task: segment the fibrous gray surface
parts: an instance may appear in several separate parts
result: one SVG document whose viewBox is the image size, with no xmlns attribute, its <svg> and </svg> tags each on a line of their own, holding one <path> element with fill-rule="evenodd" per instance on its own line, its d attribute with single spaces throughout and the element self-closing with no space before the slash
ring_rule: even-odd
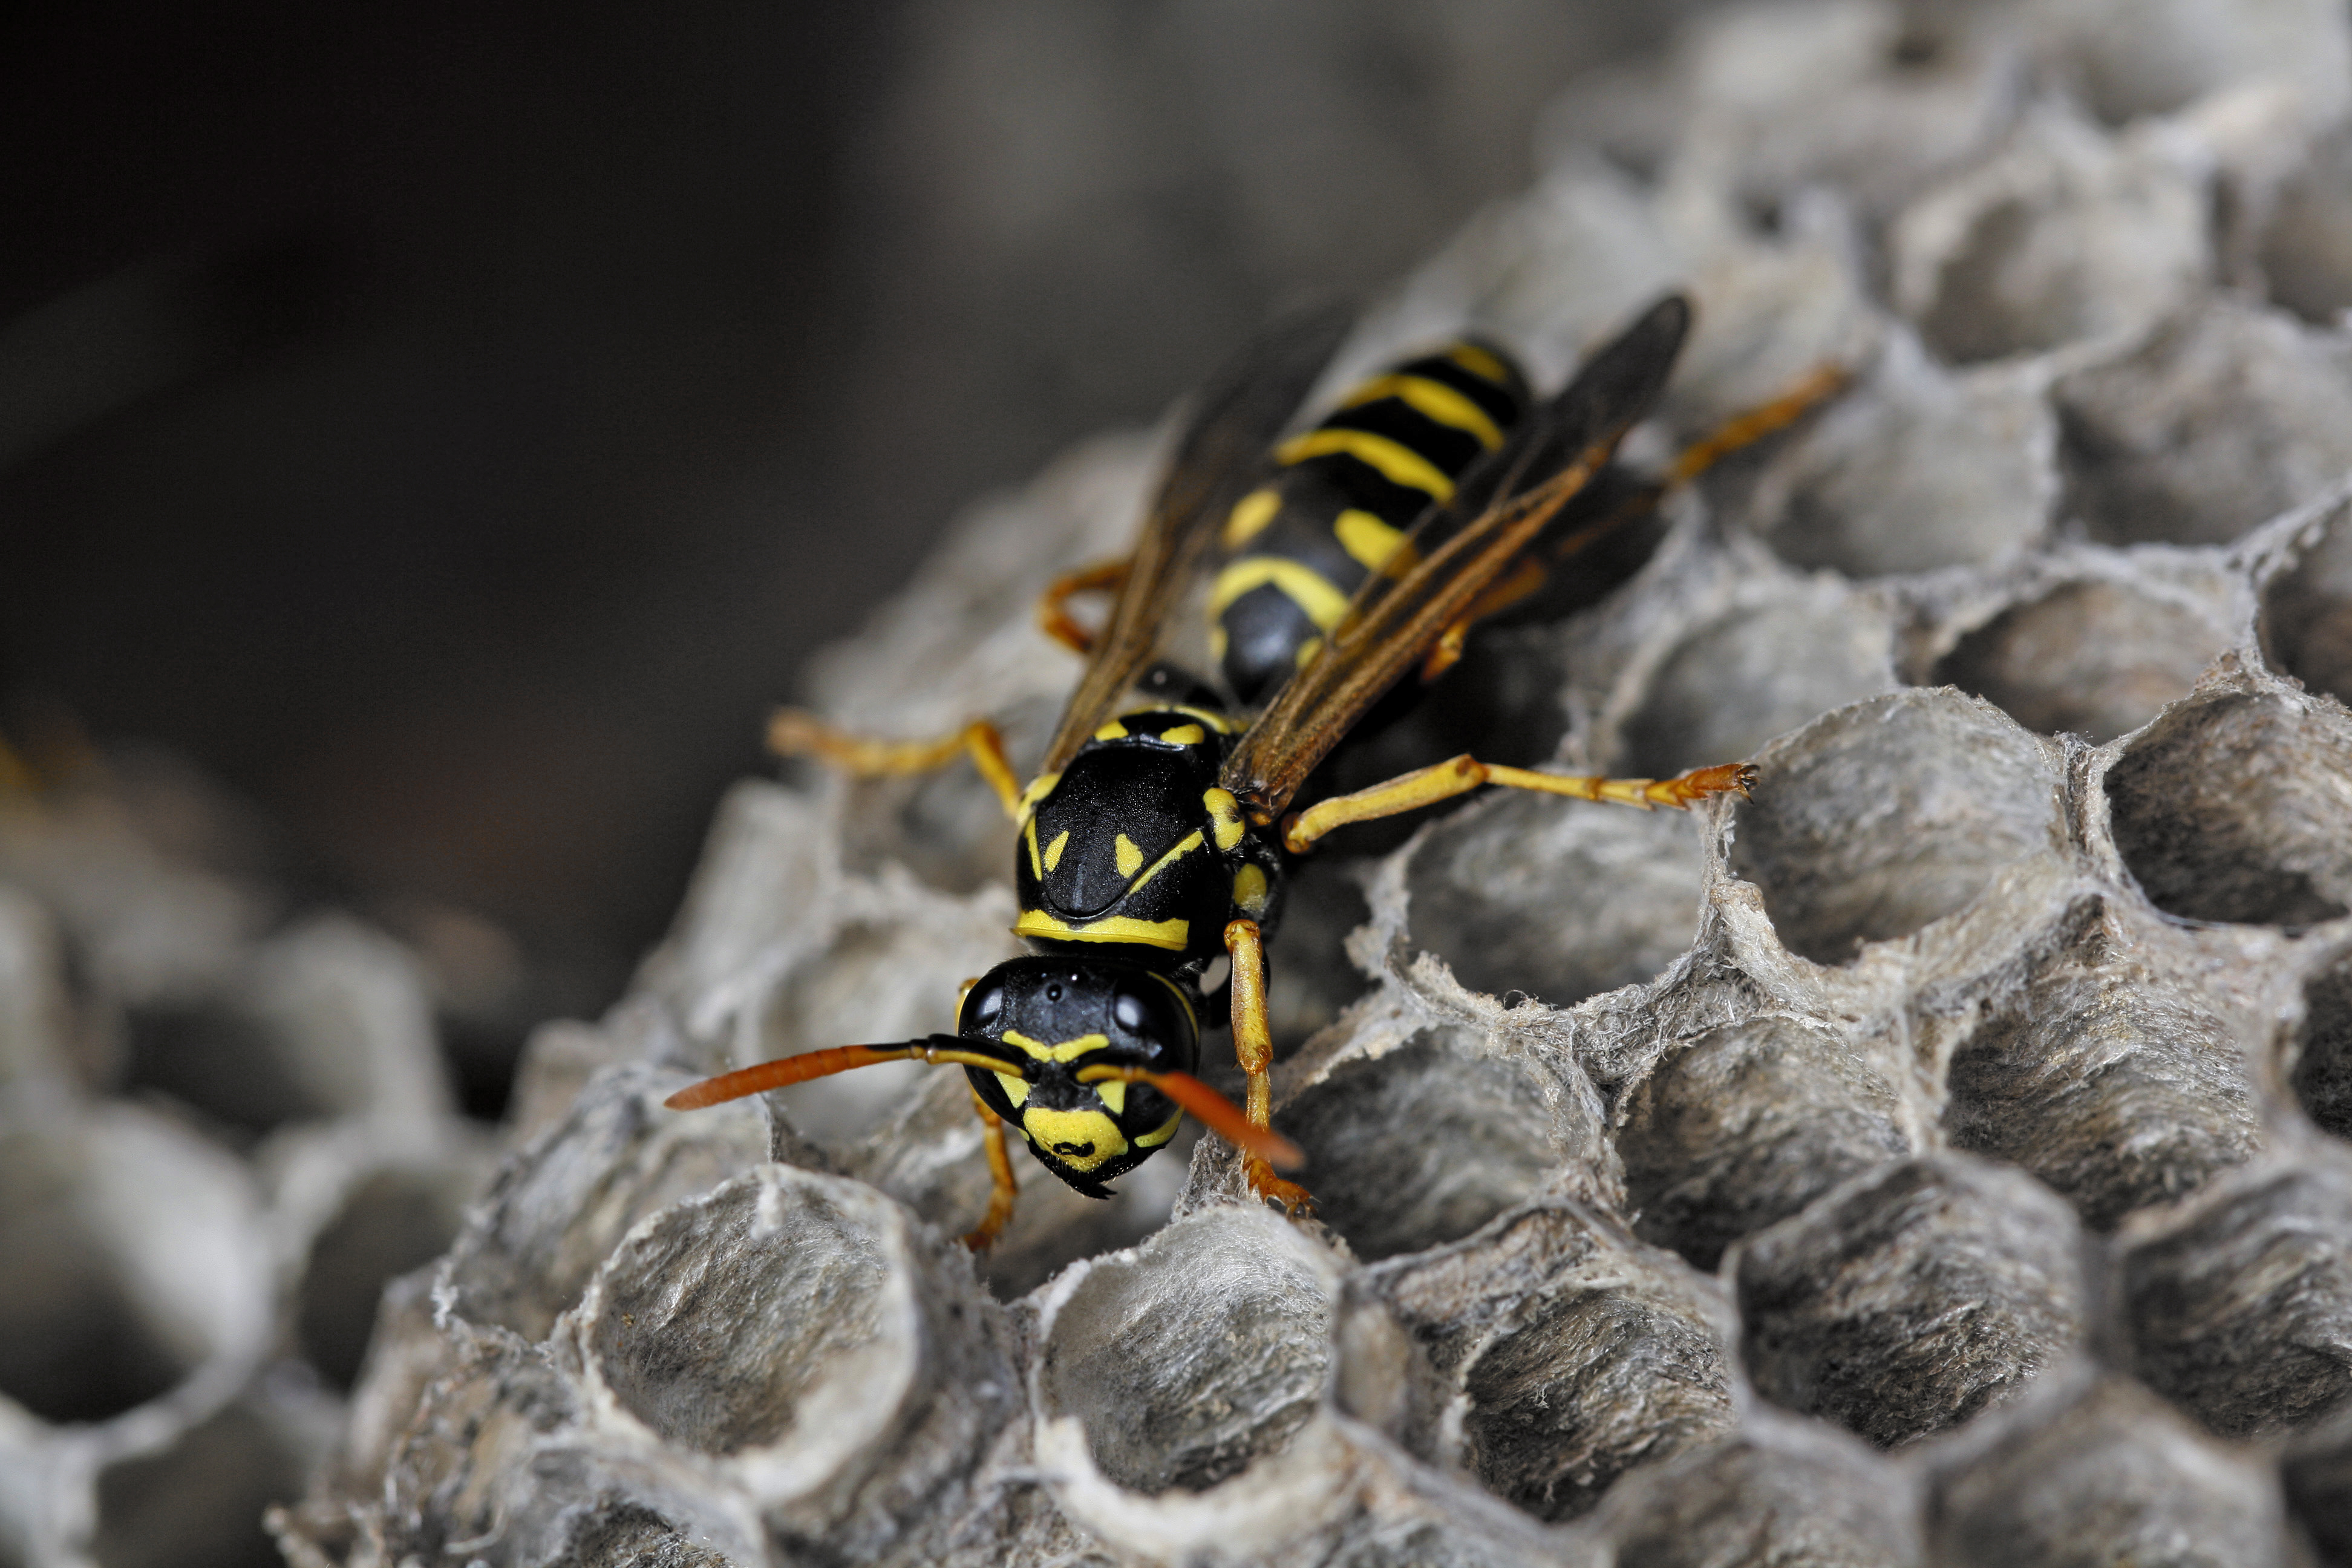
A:
<svg viewBox="0 0 2352 1568">
<path fill-rule="evenodd" d="M 303 1563 L 2283 1563 L 2333 1560 L 2352 1547 L 2352 22 L 2335 0 L 2061 0 L 1974 6 L 1795 0 L 1710 13 L 1660 66 L 1578 84 L 1545 121 L 1543 172 L 1367 315 L 1331 384 L 1465 323 L 1526 348 L 1541 381 L 1664 287 L 1690 289 L 1701 324 L 1640 455 L 1654 458 L 1830 359 L 1854 373 L 1841 399 L 1671 500 L 1664 544 L 1623 589 L 1567 621 L 1485 632 L 1443 700 L 1500 752 L 1554 736 L 1560 767 L 1649 774 L 1752 755 L 1756 795 L 1688 818 L 1497 794 L 1400 837 L 1337 837 L 1297 878 L 1296 916 L 1273 946 L 1276 1121 L 1308 1151 L 1319 1224 L 1250 1206 L 1231 1150 L 1204 1136 L 1087 1203 L 1026 1163 L 1020 1218 L 983 1259 L 954 1249 L 988 1195 L 979 1128 L 957 1074 L 885 1067 L 685 1117 L 658 1103 L 688 1077 L 784 1053 L 944 1027 L 961 981 L 1010 954 L 1009 831 L 967 773 L 865 784 L 814 773 L 730 793 L 683 912 L 622 1006 L 534 1043 L 504 1163 L 435 1272 L 394 1283 L 329 1459 L 280 1537 Z M 251 1195 L 145 1119 L 65 1095 L 0 1143 L 9 1226 L 47 1267 L 7 1297 L 0 1386 L 24 1410 L 0 1498 L 17 1556 L 125 1562 L 127 1465 L 194 1464 L 268 1415 L 248 1381 L 270 1318 Z M 264 1122 L 292 1106 L 349 1130 L 434 1112 L 396 1054 L 306 1055 L 323 1002 L 391 1017 L 363 933 L 331 926 L 257 942 L 230 889 L 91 873 L 51 835 L 14 854 L 0 910 L 0 1068 L 30 1084 L 78 1050 L 78 986 L 151 1014 L 193 1053 L 243 1031 L 288 1044 L 212 1114 Z M 1119 552 L 1152 473 L 1152 441 L 1105 437 L 972 515 L 866 632 L 816 670 L 814 698 L 844 723 L 912 737 L 989 713 L 1032 759 L 1076 671 L 1034 632 L 1029 601 L 1054 572 Z M 179 1193 L 172 1243 L 227 1284 L 157 1300 L 118 1189 L 132 1170 Z M 85 1429 L 17 1342 L 121 1321 L 100 1423 Z M 312 1257 L 408 1178 L 346 1154 L 300 1245 Z"/>
</svg>

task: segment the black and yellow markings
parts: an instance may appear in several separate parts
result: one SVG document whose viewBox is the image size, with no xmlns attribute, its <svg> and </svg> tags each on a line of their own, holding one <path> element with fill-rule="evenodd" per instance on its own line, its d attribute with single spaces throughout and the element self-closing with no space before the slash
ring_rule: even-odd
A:
<svg viewBox="0 0 2352 1568">
<path fill-rule="evenodd" d="M 1245 834 L 1246 828 L 1237 798 L 1230 792 L 1220 787 L 1213 787 L 1204 792 L 1203 804 L 1210 816 L 1215 847 L 1221 852 L 1229 852 L 1238 847 Z"/>
<path fill-rule="evenodd" d="M 1498 448 L 1528 402 L 1524 377 L 1495 352 L 1466 342 L 1393 368 L 1357 386 L 1322 423 L 1276 448 L 1276 478 L 1246 494 L 1228 513 L 1220 534 L 1225 559 L 1208 596 L 1211 647 L 1237 693 L 1250 701 L 1314 657 L 1344 616 L 1355 589 L 1371 574 L 1402 574 L 1419 563 L 1406 532 L 1424 510 L 1451 500 L 1459 476 L 1482 456 Z"/>
<path fill-rule="evenodd" d="M 1001 1071 L 996 1075 L 1009 1102 L 1020 1114 L 1021 1130 L 1034 1143 L 1076 1171 L 1088 1173 L 1129 1152 L 1130 1147 L 1156 1148 L 1172 1138 L 1181 1121 L 1181 1110 L 1158 1127 L 1129 1140 L 1114 1119 L 1125 1114 L 1129 1084 L 1113 1079 L 1088 1085 L 1108 1111 L 1082 1108 L 1055 1110 L 1027 1104 L 1029 1083 L 1014 1074 Z M 1108 1037 L 1097 1032 L 1051 1045 L 1007 1029 L 1002 1038 L 1040 1063 L 1073 1063 L 1109 1047 Z"/>
<path fill-rule="evenodd" d="M 1234 872 L 1231 882 L 1233 903 L 1251 920 L 1262 920 L 1270 902 L 1271 886 L 1265 870 L 1255 864 L 1244 864 Z"/>
</svg>

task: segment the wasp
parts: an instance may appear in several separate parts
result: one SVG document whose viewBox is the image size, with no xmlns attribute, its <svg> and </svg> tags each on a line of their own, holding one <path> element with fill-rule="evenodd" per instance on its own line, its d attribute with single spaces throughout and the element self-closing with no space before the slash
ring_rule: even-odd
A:
<svg viewBox="0 0 2352 1568">
<path fill-rule="evenodd" d="M 1835 384 L 1827 374 L 1685 451 L 1664 481 L 1629 481 L 1612 461 L 1622 437 L 1654 407 L 1691 323 L 1688 301 L 1668 294 L 1590 356 L 1562 391 L 1538 405 L 1507 355 L 1474 339 L 1406 363 L 1358 387 L 1313 429 L 1278 440 L 1340 342 L 1346 321 L 1327 313 L 1270 331 L 1208 385 L 1181 433 L 1130 556 L 1058 578 L 1039 600 L 1040 626 L 1088 660 L 1034 778 L 1024 787 L 985 719 L 936 742 L 873 741 L 787 709 L 771 724 L 771 746 L 865 775 L 917 772 L 968 753 L 1015 822 L 1016 932 L 1031 949 L 967 985 L 953 1031 L 908 1042 L 823 1048 L 706 1079 L 670 1097 L 670 1107 L 691 1109 L 887 1060 L 962 1066 L 985 1129 L 992 1198 L 968 1245 L 985 1247 L 1010 1220 L 1017 1191 L 1003 1130 L 1016 1128 L 1045 1169 L 1091 1197 L 1172 1140 L 1186 1111 L 1239 1149 L 1251 1189 L 1294 1214 L 1310 1207 L 1306 1189 L 1276 1173 L 1301 1163 L 1297 1149 L 1272 1129 L 1265 946 L 1280 916 L 1286 867 L 1338 826 L 1414 810 L 1489 784 L 1647 807 L 1679 807 L 1751 786 L 1752 766 L 1723 763 L 1662 781 L 1577 777 L 1486 763 L 1466 754 L 1292 811 L 1317 767 L 1391 689 L 1433 679 L 1458 657 L 1468 627 L 1540 594 L 1545 583 L 1655 512 L 1657 496 L 1734 447 L 1790 422 Z M 1157 657 L 1170 619 L 1210 566 L 1210 642 L 1232 700 Z M 1229 960 L 1227 1015 L 1246 1094 L 1239 1108 L 1197 1078 L 1207 969 Z M 1115 595 L 1098 632 L 1078 624 L 1066 602 L 1089 589 Z"/>
</svg>

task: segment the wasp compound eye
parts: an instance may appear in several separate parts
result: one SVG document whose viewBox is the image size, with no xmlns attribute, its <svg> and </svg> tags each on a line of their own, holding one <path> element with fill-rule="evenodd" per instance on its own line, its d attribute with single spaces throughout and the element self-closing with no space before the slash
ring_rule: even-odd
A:
<svg viewBox="0 0 2352 1568">
<path fill-rule="evenodd" d="M 1150 1011 L 1145 999 L 1131 992 L 1121 992 L 1113 1003 L 1113 1016 L 1118 1025 L 1126 1030 L 1139 1033 L 1145 1029 L 1150 1018 Z"/>
</svg>

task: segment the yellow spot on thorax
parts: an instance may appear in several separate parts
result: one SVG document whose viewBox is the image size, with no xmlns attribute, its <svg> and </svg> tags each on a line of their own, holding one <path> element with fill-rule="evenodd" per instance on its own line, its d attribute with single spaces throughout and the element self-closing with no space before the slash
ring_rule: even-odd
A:
<svg viewBox="0 0 2352 1568">
<path fill-rule="evenodd" d="M 1112 720 L 1100 726 L 1093 732 L 1093 739 L 1098 742 L 1109 742 L 1127 737 L 1129 732 L 1119 720 Z"/>
<path fill-rule="evenodd" d="M 1127 835 L 1119 834 L 1115 837 L 1114 846 L 1115 861 L 1119 874 L 1124 878 L 1133 878 L 1144 863 L 1144 854 Z"/>
<path fill-rule="evenodd" d="M 1065 829 L 1055 837 L 1044 850 L 1042 862 L 1045 871 L 1049 872 L 1056 868 L 1070 837 L 1070 830 Z"/>
<path fill-rule="evenodd" d="M 1160 739 L 1173 744 L 1187 746 L 1201 744 L 1205 741 L 1207 731 L 1198 723 L 1189 723 L 1174 727 L 1163 732 Z"/>
</svg>

